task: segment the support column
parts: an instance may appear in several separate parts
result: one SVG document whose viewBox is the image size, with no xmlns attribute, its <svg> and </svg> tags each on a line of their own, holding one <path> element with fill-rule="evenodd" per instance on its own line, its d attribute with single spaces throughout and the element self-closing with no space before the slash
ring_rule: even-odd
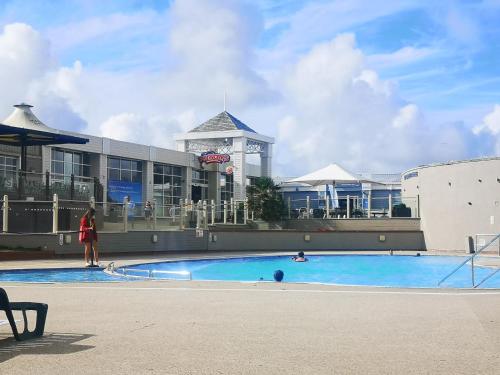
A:
<svg viewBox="0 0 500 375">
<path fill-rule="evenodd" d="M 9 214 L 8 216 L 9 206 L 8 199 L 8 195 L 4 195 L 3 200 L 3 232 L 6 233 L 8 232 L 8 222 Z"/>
<path fill-rule="evenodd" d="M 58 231 L 58 217 L 59 203 L 58 196 L 59 195 L 55 194 L 53 196 L 53 220 L 52 233 L 57 233 Z"/>
<path fill-rule="evenodd" d="M 347 209 L 347 213 L 346 217 L 349 218 L 350 218 L 350 197 L 351 196 L 347 195 L 347 200 L 346 205 Z"/>
<path fill-rule="evenodd" d="M 143 199 L 143 203 L 147 201 L 147 200 L 152 201 L 153 199 L 153 162 L 151 161 L 147 161 L 142 165 L 144 165 L 143 180 L 143 195 L 144 193 Z"/>
<path fill-rule="evenodd" d="M 371 189 L 368 193 L 368 196 L 367 201 L 368 199 L 367 206 L 367 214 L 368 218 L 371 218 L 371 193 L 372 195 Z"/>
<path fill-rule="evenodd" d="M 260 161 L 261 163 L 261 176 L 264 177 L 272 177 L 272 144 L 267 143 L 269 144 L 266 144 L 261 155 Z"/>
<path fill-rule="evenodd" d="M 108 186 L 107 181 L 108 183 L 107 168 L 107 155 L 101 154 L 99 155 L 99 159 L 98 174 L 95 175 L 99 178 L 99 180 L 103 187 L 103 202 L 107 202 L 107 192 Z"/>
<path fill-rule="evenodd" d="M 184 181 L 183 186 L 182 197 L 190 201 L 192 198 L 191 194 L 192 184 L 192 167 L 186 167 L 184 170 L 185 175 L 184 176 Z"/>
<path fill-rule="evenodd" d="M 234 168 L 233 176 L 234 180 L 234 199 L 238 201 L 244 200 L 246 196 L 246 150 L 247 152 L 246 144 L 247 140 L 244 136 L 239 138 L 233 138 L 233 154 L 232 156 Z"/>
<path fill-rule="evenodd" d="M 42 167 L 41 173 L 42 172 L 43 173 L 47 171 L 51 172 L 51 147 L 47 146 L 41 146 Z"/>
<path fill-rule="evenodd" d="M 220 182 L 221 178 L 221 173 L 218 171 L 209 171 L 208 174 L 208 197 L 206 197 L 215 203 L 216 207 L 220 207 L 221 203 L 221 186 Z M 220 217 L 220 209 L 221 208 L 217 209 L 215 214 Z M 219 211 L 219 214 L 216 212 Z"/>
</svg>

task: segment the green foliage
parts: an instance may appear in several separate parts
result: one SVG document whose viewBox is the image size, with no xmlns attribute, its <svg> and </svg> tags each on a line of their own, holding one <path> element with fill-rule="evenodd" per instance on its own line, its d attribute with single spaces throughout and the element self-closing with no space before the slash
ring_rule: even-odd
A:
<svg viewBox="0 0 500 375">
<path fill-rule="evenodd" d="M 247 186 L 247 193 L 249 210 L 253 211 L 256 217 L 266 221 L 277 221 L 281 219 L 285 210 L 284 202 L 279 188 L 270 177 L 261 177 L 255 180 L 255 185 Z"/>
</svg>

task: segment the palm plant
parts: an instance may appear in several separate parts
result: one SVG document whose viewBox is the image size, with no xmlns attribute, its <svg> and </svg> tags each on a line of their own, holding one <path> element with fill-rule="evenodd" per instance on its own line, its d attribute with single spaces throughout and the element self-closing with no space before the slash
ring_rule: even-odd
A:
<svg viewBox="0 0 500 375">
<path fill-rule="evenodd" d="M 285 210 L 285 206 L 279 188 L 270 177 L 261 177 L 256 179 L 255 184 L 247 187 L 247 193 L 249 209 L 253 211 L 257 217 L 267 221 L 273 221 L 280 220 Z"/>
</svg>

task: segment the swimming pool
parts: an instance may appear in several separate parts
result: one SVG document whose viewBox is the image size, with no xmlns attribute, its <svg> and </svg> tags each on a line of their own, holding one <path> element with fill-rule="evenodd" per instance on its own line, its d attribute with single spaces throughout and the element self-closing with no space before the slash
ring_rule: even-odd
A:
<svg viewBox="0 0 500 375">
<path fill-rule="evenodd" d="M 52 268 L 48 269 L 26 269 L 4 270 L 0 271 L 0 281 L 19 282 L 43 283 L 60 282 L 98 282 L 123 280 L 122 278 L 118 278 L 105 273 L 102 268 Z"/>
<path fill-rule="evenodd" d="M 101 269 L 84 269 L 80 268 L 19 270 L 0 271 L 0 281 L 35 282 L 99 282 L 141 280 L 145 277 L 160 279 L 197 280 L 254 282 L 259 281 L 273 281 L 273 275 L 276 270 L 282 270 L 284 274 L 283 282 L 392 287 L 423 288 L 435 288 L 440 280 L 465 259 L 464 257 L 446 256 L 432 256 L 346 255 L 313 255 L 308 257 L 309 262 L 301 263 L 292 262 L 290 256 L 247 257 L 177 261 L 139 264 L 126 266 L 126 275 L 135 277 L 125 277 L 120 275 L 125 268 L 116 268 L 114 275 L 107 274 Z M 471 266 L 465 266 L 445 282 L 441 287 L 464 288 L 471 288 Z M 479 286 L 481 288 L 500 288 L 500 271 Z M 475 266 L 476 283 L 496 271 L 495 269 Z"/>
<path fill-rule="evenodd" d="M 381 286 L 392 287 L 436 287 L 439 281 L 463 261 L 465 257 L 447 256 L 423 256 L 355 255 L 313 255 L 308 257 L 308 262 L 303 263 L 293 262 L 289 256 L 248 257 L 202 260 L 195 260 L 140 264 L 132 266 L 127 266 L 127 272 L 131 274 L 140 275 L 143 270 L 145 275 L 151 270 L 160 271 L 190 272 L 193 280 L 201 280 L 244 281 L 249 282 L 260 281 L 273 281 L 274 272 L 281 269 L 284 273 L 283 282 L 333 284 L 344 285 Z M 441 287 L 471 288 L 471 266 L 465 266 L 443 283 Z M 475 266 L 476 283 L 491 274 L 495 269 Z M 500 271 L 479 287 L 485 288 L 500 288 Z"/>
</svg>

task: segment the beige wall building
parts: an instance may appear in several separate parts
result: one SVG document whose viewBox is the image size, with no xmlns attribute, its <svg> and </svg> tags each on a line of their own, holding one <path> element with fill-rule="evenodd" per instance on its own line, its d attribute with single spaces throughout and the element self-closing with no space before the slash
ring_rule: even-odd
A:
<svg viewBox="0 0 500 375">
<path fill-rule="evenodd" d="M 425 238 L 427 250 L 451 250 L 466 251 L 466 236 L 474 236 L 478 234 L 500 234 L 500 157 L 495 157 L 421 166 L 406 171 L 402 177 L 402 196 L 419 197 L 421 225 Z"/>
</svg>

